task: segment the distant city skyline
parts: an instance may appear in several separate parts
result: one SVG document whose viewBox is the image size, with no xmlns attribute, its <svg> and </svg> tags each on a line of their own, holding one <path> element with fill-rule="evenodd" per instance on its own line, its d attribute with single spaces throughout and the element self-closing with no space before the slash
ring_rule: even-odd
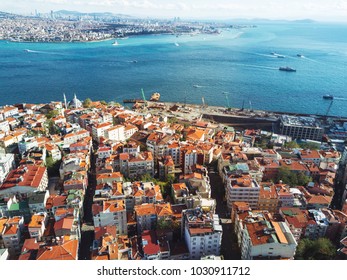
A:
<svg viewBox="0 0 347 280">
<path fill-rule="evenodd" d="M 249 19 L 256 18 L 296 20 L 297 19 L 309 19 L 325 21 L 347 21 L 347 0 L 290 0 L 243 0 L 242 2 L 238 0 L 220 0 L 216 1 L 208 0 L 192 0 L 188 1 L 176 0 L 29 0 L 0 0 L 0 11 L 25 14 L 34 13 L 36 9 L 39 13 L 48 13 L 52 10 L 72 10 L 82 12 L 110 12 L 145 17 L 144 16 L 166 18 L 173 17 L 192 18 L 221 19 L 244 18 Z"/>
</svg>

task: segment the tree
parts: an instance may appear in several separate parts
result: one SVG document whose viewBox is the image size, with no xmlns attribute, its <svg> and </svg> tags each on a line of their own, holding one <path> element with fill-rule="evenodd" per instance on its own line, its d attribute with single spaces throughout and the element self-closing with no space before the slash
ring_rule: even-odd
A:
<svg viewBox="0 0 347 280">
<path fill-rule="evenodd" d="M 47 156 L 46 159 L 46 166 L 48 174 L 51 177 L 55 176 L 59 176 L 59 171 L 62 160 L 56 161 L 55 162 L 51 156 Z"/>
<path fill-rule="evenodd" d="M 107 102 L 104 100 L 103 100 L 99 102 L 103 105 L 107 105 Z"/>
<path fill-rule="evenodd" d="M 320 238 L 316 240 L 312 240 L 305 238 L 301 240 L 300 240 L 299 244 L 298 244 L 295 256 L 295 259 L 302 260 L 332 260 L 335 258 L 336 254 L 336 249 L 335 247 L 329 239 L 325 238 Z"/>
<path fill-rule="evenodd" d="M 298 185 L 305 186 L 314 179 L 311 178 L 311 177 L 305 175 L 304 173 L 300 172 L 297 176 Z"/>
<path fill-rule="evenodd" d="M 296 148 L 300 148 L 299 144 L 295 141 L 289 141 L 291 142 L 286 142 L 284 146 L 287 148 L 293 149 Z"/>
<path fill-rule="evenodd" d="M 86 108 L 90 108 L 92 103 L 92 100 L 90 98 L 86 98 L 83 102 L 83 107 Z"/>
<path fill-rule="evenodd" d="M 46 115 L 46 118 L 51 119 L 57 117 L 59 115 L 59 111 L 57 110 L 53 110 L 49 111 Z"/>
<path fill-rule="evenodd" d="M 320 149 L 320 144 L 307 142 L 302 142 L 304 143 L 300 143 L 299 146 L 303 149 L 318 150 Z"/>
</svg>

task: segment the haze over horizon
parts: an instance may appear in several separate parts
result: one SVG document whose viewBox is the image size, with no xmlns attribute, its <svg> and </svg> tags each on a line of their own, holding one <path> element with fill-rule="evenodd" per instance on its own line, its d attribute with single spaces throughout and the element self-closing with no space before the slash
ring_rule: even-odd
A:
<svg viewBox="0 0 347 280">
<path fill-rule="evenodd" d="M 248 19 L 259 18 L 277 20 L 279 19 L 286 20 L 311 19 L 321 21 L 347 21 L 347 0 L 290 0 L 243 0 L 242 3 L 238 0 L 218 0 L 218 2 L 210 0 L 190 0 L 189 2 L 180 0 L 30 0 L 30 5 L 28 0 L 0 0 L 0 11 L 23 14 L 27 14 L 34 13 L 36 9 L 39 13 L 47 13 L 51 11 L 66 10 L 73 10 L 81 12 L 108 12 L 124 14 L 143 17 L 158 17 L 163 18 L 174 17 L 204 19 L 219 19 L 242 18 Z"/>
</svg>

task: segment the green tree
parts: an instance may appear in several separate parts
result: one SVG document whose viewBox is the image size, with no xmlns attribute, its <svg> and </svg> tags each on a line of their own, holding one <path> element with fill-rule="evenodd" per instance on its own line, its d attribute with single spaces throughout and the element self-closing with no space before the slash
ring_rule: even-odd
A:
<svg viewBox="0 0 347 280">
<path fill-rule="evenodd" d="M 298 143 L 294 141 L 289 141 L 291 142 L 286 142 L 284 146 L 287 148 L 293 149 L 296 148 L 300 148 L 299 144 Z"/>
<path fill-rule="evenodd" d="M 86 98 L 83 102 L 83 107 L 86 108 L 90 108 L 92 103 L 92 100 L 90 98 Z"/>
<path fill-rule="evenodd" d="M 277 177 L 277 181 L 281 181 L 286 184 L 291 184 L 292 182 L 292 174 L 289 168 L 287 167 L 283 166 L 279 168 Z"/>
<path fill-rule="evenodd" d="M 299 144 L 300 148 L 305 149 L 315 150 L 319 150 L 320 149 L 320 145 L 315 143 L 304 142 Z"/>
<path fill-rule="evenodd" d="M 107 105 L 108 103 L 104 100 L 103 100 L 99 102 L 103 105 Z"/>
<path fill-rule="evenodd" d="M 310 182 L 312 181 L 312 178 L 310 177 L 305 175 L 304 173 L 300 172 L 297 176 L 298 185 L 305 186 Z"/>
<path fill-rule="evenodd" d="M 45 116 L 49 119 L 51 119 L 57 117 L 59 115 L 59 111 L 57 110 L 52 110 L 48 112 Z"/>
<path fill-rule="evenodd" d="M 51 156 L 47 156 L 46 159 L 46 165 L 47 171 L 49 176 L 59 176 L 59 169 L 61 164 L 61 160 L 59 161 L 54 161 L 52 157 Z"/>
<path fill-rule="evenodd" d="M 312 240 L 305 238 L 301 240 L 300 240 L 299 244 L 298 244 L 295 256 L 295 259 L 302 260 L 332 260 L 335 258 L 336 254 L 336 248 L 329 239 L 325 238 L 320 238 L 316 240 Z"/>
</svg>

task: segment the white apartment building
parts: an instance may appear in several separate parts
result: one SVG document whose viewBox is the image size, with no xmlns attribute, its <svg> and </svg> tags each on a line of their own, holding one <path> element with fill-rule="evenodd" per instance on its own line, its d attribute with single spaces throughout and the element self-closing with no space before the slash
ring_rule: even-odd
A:
<svg viewBox="0 0 347 280">
<path fill-rule="evenodd" d="M 96 125 L 92 127 L 92 136 L 93 140 L 94 140 L 98 142 L 100 141 L 100 137 L 108 138 L 106 136 L 107 130 L 111 128 L 112 127 L 112 123 L 108 122 L 105 123 L 97 124 Z"/>
<path fill-rule="evenodd" d="M 14 154 L 6 154 L 0 151 L 0 184 L 4 181 L 8 174 L 15 166 Z"/>
<path fill-rule="evenodd" d="M 75 143 L 79 141 L 84 139 L 85 138 L 90 136 L 90 135 L 89 131 L 83 129 L 77 132 L 66 134 L 64 137 L 64 147 L 69 147 L 70 145 Z"/>
<path fill-rule="evenodd" d="M 126 140 L 125 135 L 125 127 L 122 125 L 116 125 L 118 126 L 113 126 L 107 129 L 105 135 L 106 138 L 113 141 L 117 141 L 121 142 Z"/>
<path fill-rule="evenodd" d="M 124 200 L 111 200 L 107 201 L 103 201 L 102 209 L 98 209 L 101 210 L 93 216 L 94 224 L 95 227 L 103 227 L 109 225 L 115 225 L 117 229 L 117 233 L 123 235 L 127 235 L 127 218 L 125 204 Z M 93 205 L 93 208 L 97 208 L 98 205 Z"/>
<path fill-rule="evenodd" d="M 251 219 L 245 222 L 243 229 L 241 247 L 241 260 L 264 259 L 293 259 L 297 247 L 297 243 L 289 228 L 285 222 L 277 222 L 265 220 L 259 221 L 252 221 Z"/>
<path fill-rule="evenodd" d="M 219 222 L 219 217 L 211 212 L 205 214 L 199 207 L 194 209 L 189 209 L 184 211 L 182 217 L 182 224 L 184 237 L 188 250 L 190 254 L 190 259 L 201 259 L 201 257 L 211 255 L 220 255 L 221 244 L 222 236 L 222 227 Z"/>
<path fill-rule="evenodd" d="M 248 175 L 241 175 L 237 177 L 231 175 L 227 178 L 225 187 L 226 189 L 226 193 L 227 205 L 230 210 L 233 202 L 247 202 L 251 208 L 256 208 L 258 204 L 260 188 L 259 184 Z"/>
</svg>

